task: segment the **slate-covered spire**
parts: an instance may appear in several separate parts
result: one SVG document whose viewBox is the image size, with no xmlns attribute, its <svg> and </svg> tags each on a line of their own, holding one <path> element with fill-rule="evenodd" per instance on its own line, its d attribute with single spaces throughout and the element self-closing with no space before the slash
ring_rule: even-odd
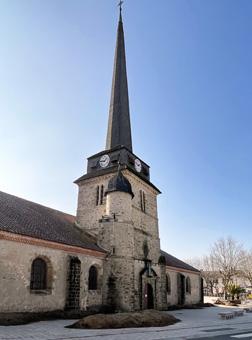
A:
<svg viewBox="0 0 252 340">
<path fill-rule="evenodd" d="M 115 53 L 113 76 L 110 106 L 106 145 L 106 149 L 110 149 L 120 145 L 126 147 L 132 152 L 132 141 L 131 134 L 130 115 L 129 108 L 128 87 L 127 82 L 126 61 L 125 52 L 124 35 L 123 26 L 121 12 L 121 6 L 117 33 L 117 39 Z"/>
</svg>

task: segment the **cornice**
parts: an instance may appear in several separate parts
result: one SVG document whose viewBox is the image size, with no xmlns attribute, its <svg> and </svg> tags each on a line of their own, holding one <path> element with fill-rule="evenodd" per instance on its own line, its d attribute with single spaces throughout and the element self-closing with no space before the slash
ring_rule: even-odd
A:
<svg viewBox="0 0 252 340">
<path fill-rule="evenodd" d="M 83 254 L 96 257 L 103 258 L 106 256 L 106 252 L 101 252 L 94 250 L 83 248 L 68 245 L 44 240 L 18 234 L 2 231 L 0 231 L 0 240 L 4 240 L 11 241 L 19 243 L 33 245 L 41 247 L 44 247 L 56 250 L 61 250 L 69 253 L 74 253 Z"/>
</svg>

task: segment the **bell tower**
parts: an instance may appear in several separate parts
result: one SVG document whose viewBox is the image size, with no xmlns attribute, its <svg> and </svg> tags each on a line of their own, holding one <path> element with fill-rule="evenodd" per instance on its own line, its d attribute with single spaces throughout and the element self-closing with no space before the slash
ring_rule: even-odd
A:
<svg viewBox="0 0 252 340">
<path fill-rule="evenodd" d="M 162 308 L 160 288 L 162 279 L 159 263 L 160 253 L 160 244 L 158 227 L 157 204 L 157 196 L 160 192 L 150 181 L 150 166 L 133 153 L 130 118 L 129 102 L 124 33 L 120 1 L 120 13 L 118 23 L 109 113 L 106 146 L 104 150 L 88 158 L 87 173 L 75 181 L 79 188 L 77 215 L 77 222 L 79 227 L 96 237 L 98 244 L 108 252 L 107 259 L 104 264 L 103 291 L 103 304 L 112 304 L 119 310 L 134 310 L 149 307 Z"/>
</svg>

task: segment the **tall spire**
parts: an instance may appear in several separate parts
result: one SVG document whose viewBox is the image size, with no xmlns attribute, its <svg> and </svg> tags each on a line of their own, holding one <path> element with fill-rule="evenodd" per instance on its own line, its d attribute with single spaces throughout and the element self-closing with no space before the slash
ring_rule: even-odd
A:
<svg viewBox="0 0 252 340">
<path fill-rule="evenodd" d="M 124 35 L 121 11 L 122 0 L 119 4 L 120 8 L 119 23 L 118 22 L 117 39 L 115 53 L 112 87 L 110 104 L 108 125 L 106 145 L 106 149 L 110 149 L 120 145 L 126 147 L 132 152 L 132 143 L 131 132 L 130 117 L 129 106 L 128 89 L 127 80 L 126 61 L 125 52 Z"/>
</svg>

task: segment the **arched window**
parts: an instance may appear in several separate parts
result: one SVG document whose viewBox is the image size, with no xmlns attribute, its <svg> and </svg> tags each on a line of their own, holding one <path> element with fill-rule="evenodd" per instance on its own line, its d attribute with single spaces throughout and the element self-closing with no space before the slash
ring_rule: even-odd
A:
<svg viewBox="0 0 252 340">
<path fill-rule="evenodd" d="M 104 191 L 104 187 L 105 186 L 101 185 L 100 192 L 100 205 L 104 204 L 103 203 Z"/>
<path fill-rule="evenodd" d="M 168 273 L 166 276 L 166 290 L 167 294 L 171 294 L 171 281 L 170 276 Z"/>
<path fill-rule="evenodd" d="M 186 293 L 187 293 L 191 294 L 191 282 L 190 277 L 187 277 L 186 280 Z"/>
<path fill-rule="evenodd" d="M 100 185 L 102 186 L 97 186 L 96 189 L 96 206 L 101 205 L 104 203 L 104 185 Z"/>
<path fill-rule="evenodd" d="M 47 263 L 41 258 L 36 258 L 32 263 L 31 272 L 30 290 L 44 290 L 48 288 L 47 285 Z"/>
<path fill-rule="evenodd" d="M 96 268 L 95 266 L 91 266 L 89 270 L 89 274 L 88 287 L 89 290 L 97 290 L 98 273 Z"/>
<path fill-rule="evenodd" d="M 99 186 L 97 186 L 96 189 L 96 206 L 99 205 Z"/>
<path fill-rule="evenodd" d="M 146 203 L 145 192 L 141 190 L 140 191 L 140 204 L 141 210 L 142 212 L 146 212 Z"/>
</svg>

